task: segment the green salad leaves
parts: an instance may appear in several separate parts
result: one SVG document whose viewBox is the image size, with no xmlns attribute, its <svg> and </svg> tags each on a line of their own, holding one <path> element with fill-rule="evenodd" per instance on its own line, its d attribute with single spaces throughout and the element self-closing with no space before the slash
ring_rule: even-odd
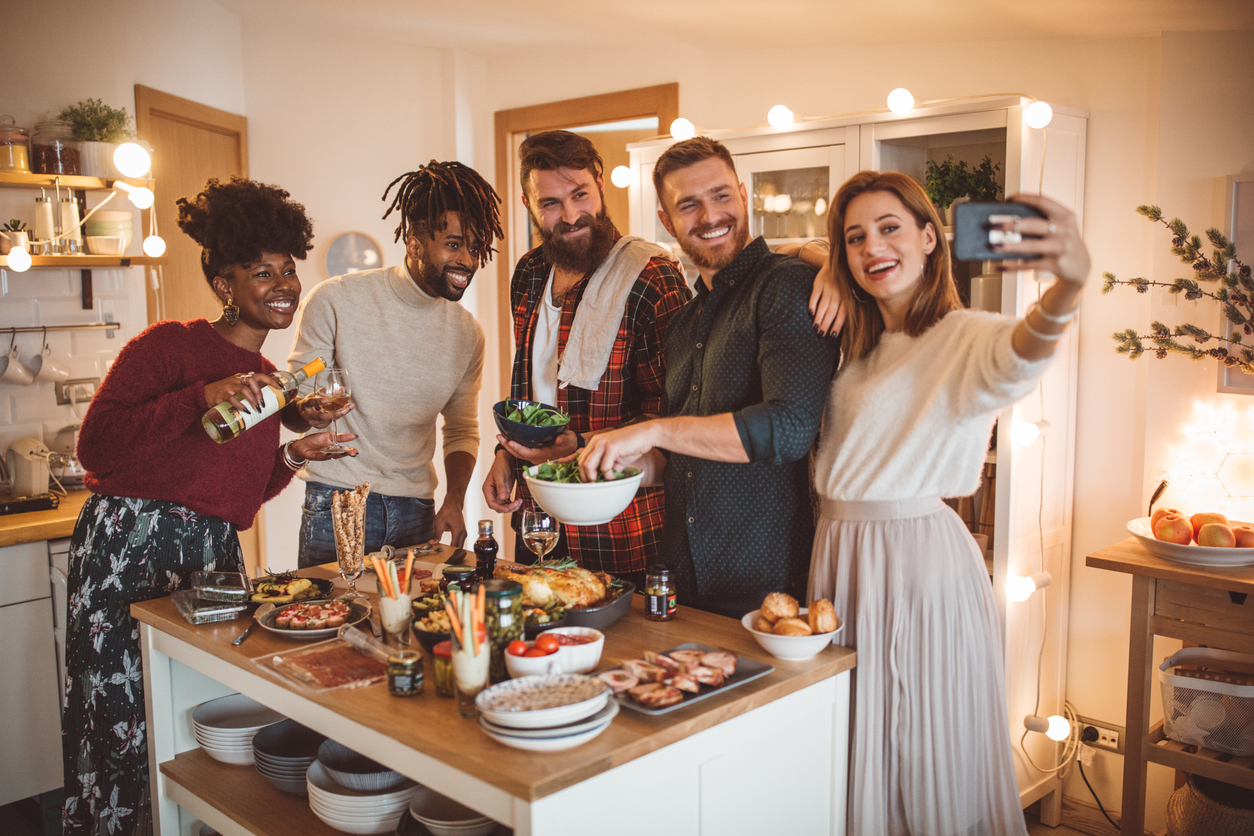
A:
<svg viewBox="0 0 1254 836">
<path fill-rule="evenodd" d="M 531 403 L 520 410 L 516 401 L 509 401 L 506 405 L 508 410 L 505 417 L 509 420 L 532 426 L 543 427 L 555 427 L 564 426 L 569 423 L 569 416 L 555 409 L 548 408 L 538 403 Z"/>
<path fill-rule="evenodd" d="M 533 478 L 545 481 L 564 483 L 583 483 L 577 462 L 548 462 L 538 466 L 531 474 Z M 635 468 L 616 470 L 607 475 L 603 473 L 598 475 L 597 482 L 605 482 L 635 476 L 639 471 Z"/>
</svg>

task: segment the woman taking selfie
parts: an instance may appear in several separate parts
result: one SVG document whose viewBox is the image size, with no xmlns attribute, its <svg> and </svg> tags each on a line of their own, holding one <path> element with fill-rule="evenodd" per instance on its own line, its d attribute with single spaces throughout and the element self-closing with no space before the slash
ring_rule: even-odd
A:
<svg viewBox="0 0 1254 836">
<path fill-rule="evenodd" d="M 1041 257 L 1031 262 L 1007 261 L 1007 268 L 1050 271 L 1057 279 L 1022 321 L 962 308 L 951 274 L 949 250 L 935 209 L 919 184 L 901 173 L 859 172 L 839 189 L 830 210 L 831 272 L 848 314 L 842 337 L 843 365 L 832 386 L 816 462 L 816 483 L 823 502 L 812 555 L 809 598 L 830 597 L 845 625 L 843 642 L 857 649 L 848 832 L 860 834 L 927 834 L 931 836 L 1000 836 L 1026 833 L 1016 783 L 1009 734 L 997 609 L 983 558 L 964 523 L 940 498 L 974 494 L 997 413 L 1032 391 L 1076 311 L 1090 262 L 1072 214 L 1053 200 L 1030 195 L 1014 199 L 1045 214 L 1016 225 L 1027 238 L 1012 251 Z"/>
<path fill-rule="evenodd" d="M 212 179 L 194 200 L 179 199 L 179 227 L 202 246 L 202 271 L 223 308 L 217 320 L 159 321 L 121 348 L 83 420 L 77 449 L 91 494 L 79 517 L 71 541 L 63 746 L 65 783 L 62 817 L 66 836 L 143 836 L 152 830 L 139 628 L 129 605 L 190 587 L 192 574 L 200 570 L 243 571 L 237 530 L 249 528 L 262 504 L 282 491 L 305 460 L 321 460 L 331 434 L 320 433 L 279 445 L 279 418 L 275 415 L 223 445 L 210 439 L 199 419 L 212 406 L 226 400 L 243 409 L 258 406 L 263 385 L 282 386 L 268 375 L 276 368 L 259 353 L 269 331 L 290 326 L 302 291 L 293 259 L 303 259 L 311 247 L 312 227 L 303 207 L 277 187 L 236 178 L 225 184 Z M 326 426 L 331 415 L 306 414 L 314 426 Z"/>
</svg>

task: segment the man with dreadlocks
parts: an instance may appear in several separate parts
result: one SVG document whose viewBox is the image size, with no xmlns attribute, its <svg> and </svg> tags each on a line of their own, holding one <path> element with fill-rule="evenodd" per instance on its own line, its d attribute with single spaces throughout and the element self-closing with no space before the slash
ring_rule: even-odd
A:
<svg viewBox="0 0 1254 836">
<path fill-rule="evenodd" d="M 503 237 L 497 194 L 479 174 L 458 162 L 433 162 L 390 183 L 383 200 L 400 184 L 384 216 L 399 212 L 396 239 L 406 243 L 405 264 L 332 278 L 315 287 L 301 307 L 289 367 L 295 370 L 315 356 L 349 372 L 354 409 L 338 422 L 343 431 L 356 434 L 359 456 L 315 463 L 300 473 L 307 483 L 299 541 L 299 566 L 304 567 L 336 560 L 331 517 L 332 492 L 370 482 L 366 516 L 366 551 L 439 539 L 447 532 L 457 548 L 465 542 L 464 497 L 475 463 L 478 444 L 477 406 L 485 346 L 482 328 L 459 302 L 477 270 L 492 256 L 494 241 Z M 442 415 L 446 495 L 438 513 L 433 505 L 437 479 L 434 463 L 437 418 Z M 305 430 L 297 410 L 288 409 L 284 420 L 293 431 Z M 301 386 L 306 396 L 315 388 L 315 380 Z"/>
<path fill-rule="evenodd" d="M 550 131 L 528 137 L 519 149 L 523 202 L 544 239 L 541 246 L 523 256 L 514 273 L 510 290 L 516 347 L 510 397 L 535 400 L 557 406 L 570 416 L 569 429 L 547 448 L 530 449 L 498 437 L 501 443 L 483 487 L 488 506 L 500 512 L 514 512 L 531 501 L 518 471 L 524 463 L 538 463 L 574 453 L 585 436 L 665 413 L 663 344 L 669 320 L 691 296 L 682 273 L 666 250 L 636 237 L 621 236 L 603 208 L 603 161 L 590 140 L 569 131 Z M 566 527 L 554 554 L 567 553 L 586 569 L 611 573 L 643 585 L 645 568 L 657 558 L 664 515 L 662 489 L 646 487 L 623 513 L 605 525 Z M 528 553 L 519 548 L 515 560 Z"/>
</svg>

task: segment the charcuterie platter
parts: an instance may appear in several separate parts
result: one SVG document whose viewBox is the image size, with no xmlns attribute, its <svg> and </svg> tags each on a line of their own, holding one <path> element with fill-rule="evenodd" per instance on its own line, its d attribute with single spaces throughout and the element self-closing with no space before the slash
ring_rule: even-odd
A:
<svg viewBox="0 0 1254 836">
<path fill-rule="evenodd" d="M 643 714 L 658 715 L 670 712 L 722 693 L 773 672 L 773 666 L 711 647 L 693 643 L 686 643 L 659 653 L 647 653 L 643 659 L 626 660 L 618 667 L 595 674 L 609 685 L 621 706 Z"/>
<path fill-rule="evenodd" d="M 323 600 L 297 602 L 269 610 L 259 610 L 255 617 L 262 628 L 274 634 L 297 640 L 327 639 L 335 636 L 341 626 L 355 624 L 370 616 L 370 606 L 359 601 Z"/>
</svg>

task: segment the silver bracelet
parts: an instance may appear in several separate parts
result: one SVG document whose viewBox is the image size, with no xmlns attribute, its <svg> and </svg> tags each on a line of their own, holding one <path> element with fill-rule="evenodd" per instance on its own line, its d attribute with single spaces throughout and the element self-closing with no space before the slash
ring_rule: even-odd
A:
<svg viewBox="0 0 1254 836">
<path fill-rule="evenodd" d="M 291 452 L 291 446 L 295 441 L 289 441 L 283 445 L 283 460 L 286 466 L 293 471 L 299 471 L 308 463 L 306 459 L 298 463 L 293 459 Z"/>
<path fill-rule="evenodd" d="M 1055 324 L 1062 325 L 1069 323 L 1075 316 L 1078 311 L 1078 306 L 1065 314 L 1061 315 L 1056 315 L 1049 312 L 1038 302 L 1033 304 L 1029 312 L 1034 309 L 1045 321 Z"/>
<path fill-rule="evenodd" d="M 1032 327 L 1026 316 L 1020 322 L 1026 329 L 1030 335 L 1042 341 L 1049 342 L 1054 342 L 1062 339 L 1067 334 L 1066 330 L 1057 333 L 1049 334 L 1043 333 Z"/>
</svg>

